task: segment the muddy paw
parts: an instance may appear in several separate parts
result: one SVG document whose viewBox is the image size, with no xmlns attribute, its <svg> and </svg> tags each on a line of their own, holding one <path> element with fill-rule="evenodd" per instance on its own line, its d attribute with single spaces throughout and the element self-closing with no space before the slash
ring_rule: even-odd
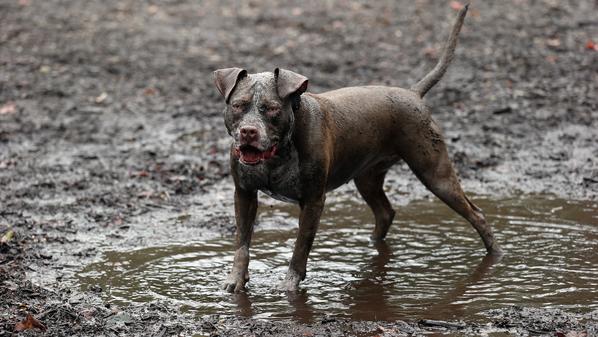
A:
<svg viewBox="0 0 598 337">
<path fill-rule="evenodd" d="M 291 271 L 289 271 L 286 276 L 284 280 L 280 283 L 279 288 L 281 290 L 288 292 L 296 292 L 298 289 L 299 282 L 301 281 L 301 277 L 296 273 Z"/>
<path fill-rule="evenodd" d="M 504 252 L 499 245 L 495 243 L 491 247 L 487 249 L 487 255 L 498 257 L 500 257 L 504 255 Z"/>
<path fill-rule="evenodd" d="M 235 273 L 231 273 L 223 284 L 222 289 L 230 293 L 237 293 L 245 290 L 245 287 L 246 279 Z"/>
</svg>

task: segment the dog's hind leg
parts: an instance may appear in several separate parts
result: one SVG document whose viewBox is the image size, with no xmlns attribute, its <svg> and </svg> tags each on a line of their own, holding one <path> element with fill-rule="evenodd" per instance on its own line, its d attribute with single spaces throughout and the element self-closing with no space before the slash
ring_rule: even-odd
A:
<svg viewBox="0 0 598 337">
<path fill-rule="evenodd" d="M 464 193 L 448 156 L 447 149 L 438 127 L 434 121 L 430 120 L 429 124 L 421 130 L 420 136 L 411 140 L 411 146 L 409 150 L 403 152 L 402 156 L 412 170 L 427 188 L 451 208 L 466 219 L 478 231 L 489 255 L 501 255 L 502 251 L 495 239 L 492 228 L 486 221 L 482 211 L 468 199 Z"/>
<path fill-rule="evenodd" d="M 375 228 L 372 236 L 372 240 L 379 241 L 384 239 L 394 218 L 395 212 L 392 208 L 388 199 L 383 189 L 383 185 L 386 171 L 381 172 L 374 170 L 355 178 L 354 181 L 358 190 L 374 214 L 375 218 Z"/>
</svg>

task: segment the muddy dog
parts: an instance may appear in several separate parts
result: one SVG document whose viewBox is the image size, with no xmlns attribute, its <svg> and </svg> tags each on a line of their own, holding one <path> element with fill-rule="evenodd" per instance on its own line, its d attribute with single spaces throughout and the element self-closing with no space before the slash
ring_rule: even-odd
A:
<svg viewBox="0 0 598 337">
<path fill-rule="evenodd" d="M 375 215 L 375 227 L 372 240 L 384 240 L 395 214 L 383 190 L 384 176 L 391 166 L 402 159 L 428 189 L 469 222 L 478 231 L 489 255 L 501 255 L 501 250 L 482 212 L 464 194 L 448 156 L 446 146 L 439 128 L 422 98 L 443 76 L 454 54 L 458 36 L 467 11 L 466 7 L 461 10 L 439 61 L 433 70 L 409 90 L 395 87 L 373 86 L 349 87 L 318 94 L 306 93 L 308 82 L 306 77 L 288 70 L 278 68 L 271 72 L 251 74 L 240 68 L 221 69 L 214 72 L 215 85 L 226 101 L 224 117 L 227 130 L 234 140 L 230 152 L 230 164 L 235 186 L 236 248 L 232 270 L 223 286 L 227 292 L 242 291 L 248 279 L 249 248 L 257 209 L 257 190 L 261 191 L 279 200 L 298 203 L 300 207 L 299 227 L 294 250 L 286 276 L 281 285 L 284 290 L 295 291 L 300 281 L 305 279 L 307 259 L 314 240 L 324 205 L 326 193 L 352 180 Z"/>
</svg>

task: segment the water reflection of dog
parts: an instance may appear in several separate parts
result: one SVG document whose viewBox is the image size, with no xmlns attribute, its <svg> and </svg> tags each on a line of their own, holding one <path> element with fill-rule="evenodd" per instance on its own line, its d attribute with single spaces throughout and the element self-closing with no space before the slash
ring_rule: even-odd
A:
<svg viewBox="0 0 598 337">
<path fill-rule="evenodd" d="M 314 315 L 313 307 L 308 302 L 307 290 L 301 290 L 295 293 L 287 293 L 286 296 L 290 306 L 292 309 L 292 317 L 297 321 L 303 323 L 313 323 Z M 233 299 L 237 306 L 237 314 L 244 317 L 252 317 L 256 314 L 253 309 L 251 297 L 247 292 L 241 292 L 233 295 Z"/>
<path fill-rule="evenodd" d="M 349 295 L 343 303 L 349 308 L 348 313 L 353 320 L 374 320 L 391 321 L 408 319 L 389 300 L 392 294 L 394 279 L 390 279 L 387 274 L 392 268 L 387 265 L 393 256 L 392 250 L 386 242 L 374 242 L 377 253 L 363 269 L 368 271 L 361 280 L 351 283 L 348 288 Z M 464 315 L 466 304 L 453 303 L 466 293 L 469 288 L 483 280 L 488 274 L 492 267 L 500 261 L 501 257 L 488 255 L 483 257 L 477 266 L 470 275 L 454 285 L 451 291 L 430 305 L 419 309 L 420 315 L 431 318 L 440 319 L 453 319 Z M 287 293 L 286 296 L 290 306 L 293 310 L 291 315 L 297 321 L 304 323 L 310 323 L 314 321 L 315 315 L 313 306 L 309 302 L 309 298 L 306 290 L 293 293 Z M 238 315 L 251 318 L 255 314 L 250 297 L 245 291 L 233 295 L 238 308 Z M 410 316 L 418 313 L 411 311 Z"/>
<path fill-rule="evenodd" d="M 309 323 L 313 322 L 314 316 L 314 311 L 312 305 L 308 303 L 308 298 L 307 291 L 304 289 L 294 293 L 287 293 L 287 298 L 290 305 L 294 308 L 293 317 L 296 321 L 303 323 Z"/>
<path fill-rule="evenodd" d="M 486 278 L 494 265 L 501 261 L 502 256 L 485 255 L 482 259 L 474 271 L 466 278 L 455 284 L 450 292 L 449 292 L 434 304 L 430 306 L 426 312 L 427 316 L 433 315 L 438 319 L 453 319 L 457 317 L 463 317 L 468 304 L 464 303 L 455 303 L 457 300 L 462 299 L 463 295 L 473 286 L 479 283 Z"/>
<path fill-rule="evenodd" d="M 254 313 L 251 300 L 247 292 L 241 292 L 233 295 L 234 302 L 236 303 L 237 307 L 237 314 L 244 317 L 251 317 L 255 314 Z"/>
<path fill-rule="evenodd" d="M 378 254 L 372 258 L 365 270 L 369 270 L 362 279 L 350 285 L 348 299 L 345 304 L 349 307 L 349 311 L 352 319 L 361 320 L 381 320 L 390 321 L 406 319 L 397 306 L 401 303 L 392 303 L 389 299 L 392 295 L 394 279 L 390 279 L 387 275 L 391 268 L 387 266 L 392 257 L 392 249 L 384 242 L 374 244 Z M 454 302 L 463 296 L 469 288 L 483 280 L 494 265 L 500 261 L 500 257 L 485 255 L 471 274 L 454 285 L 449 293 L 425 308 L 420 308 L 422 315 L 439 319 L 450 319 L 463 315 L 466 304 L 455 304 Z M 411 310 L 410 315 L 415 313 Z"/>
<path fill-rule="evenodd" d="M 351 284 L 349 290 L 348 303 L 345 303 L 350 309 L 351 318 L 357 320 L 396 320 L 396 314 L 388 304 L 387 300 L 389 288 L 385 283 L 388 283 L 387 274 L 390 269 L 387 265 L 392 256 L 392 250 L 384 240 L 373 244 L 379 254 L 372 257 L 367 267 L 362 268 L 368 271 L 361 280 Z"/>
</svg>

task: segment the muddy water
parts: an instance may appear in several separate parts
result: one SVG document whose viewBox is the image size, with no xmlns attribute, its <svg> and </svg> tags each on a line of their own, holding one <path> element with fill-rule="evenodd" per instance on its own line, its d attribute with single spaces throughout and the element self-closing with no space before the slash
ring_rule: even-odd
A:
<svg viewBox="0 0 598 337">
<path fill-rule="evenodd" d="M 250 266 L 251 280 L 246 294 L 231 295 L 223 292 L 219 287 L 232 263 L 232 237 L 143 249 L 133 251 L 107 252 L 103 261 L 88 266 L 77 275 L 81 287 L 100 286 L 108 301 L 119 304 L 166 300 L 172 301 L 199 314 L 226 313 L 258 317 L 288 317 L 308 322 L 328 314 L 362 320 L 429 319 L 456 319 L 479 320 L 484 310 L 513 305 L 552 307 L 588 311 L 598 308 L 598 205 L 594 202 L 575 202 L 534 196 L 509 200 L 495 200 L 475 198 L 497 229 L 497 236 L 508 254 L 499 260 L 485 257 L 481 242 L 472 228 L 439 201 L 417 201 L 400 208 L 385 245 L 373 245 L 368 238 L 373 226 L 373 217 L 362 203 L 341 203 L 329 205 L 324 215 L 308 265 L 308 275 L 299 294 L 289 295 L 274 290 L 275 286 L 284 275 L 294 242 L 295 227 L 288 225 L 296 221 L 297 213 L 293 206 L 279 205 L 262 207 L 259 226 L 254 236 Z"/>
</svg>

